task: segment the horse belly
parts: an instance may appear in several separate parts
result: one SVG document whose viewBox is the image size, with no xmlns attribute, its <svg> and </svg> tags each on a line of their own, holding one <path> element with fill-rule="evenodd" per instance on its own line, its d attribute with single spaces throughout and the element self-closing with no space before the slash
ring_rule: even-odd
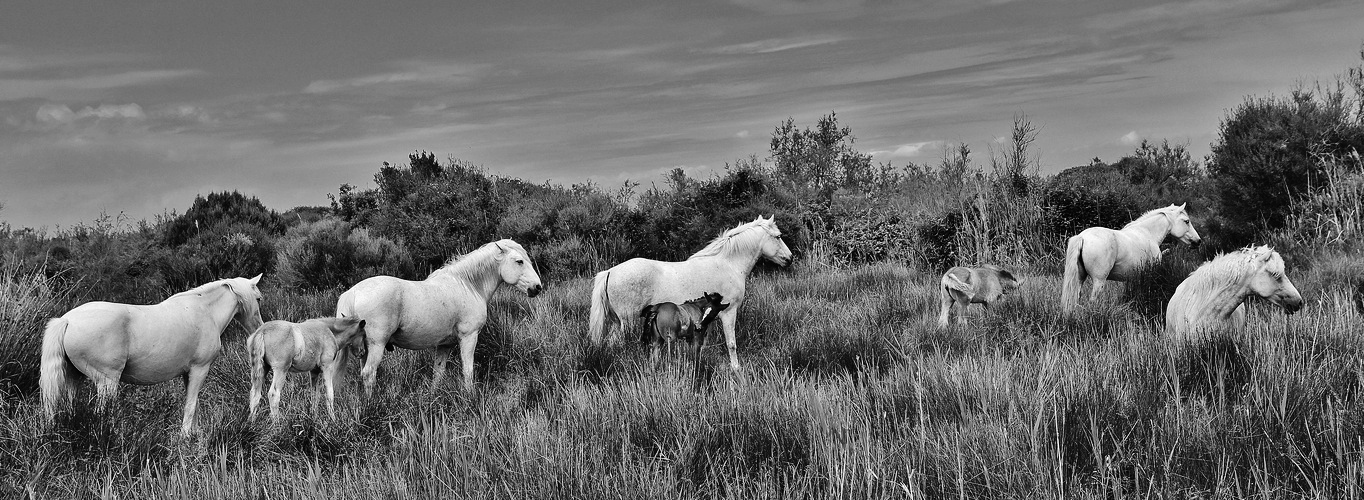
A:
<svg viewBox="0 0 1364 500">
<path fill-rule="evenodd" d="M 652 280 L 651 287 L 652 294 L 647 303 L 671 302 L 681 304 L 711 292 L 722 294 L 724 303 L 732 303 L 741 299 L 744 292 L 744 276 L 730 270 L 714 268 L 710 266 L 689 266 L 687 260 L 670 265 L 660 266 L 662 272 L 651 276 Z"/>
<path fill-rule="evenodd" d="M 440 346 L 452 344 L 458 342 L 458 321 L 454 316 L 446 317 L 442 316 L 438 318 L 429 318 L 420 320 L 410 319 L 403 321 L 402 325 L 389 339 L 389 343 L 397 347 L 413 350 L 432 349 Z"/>
</svg>

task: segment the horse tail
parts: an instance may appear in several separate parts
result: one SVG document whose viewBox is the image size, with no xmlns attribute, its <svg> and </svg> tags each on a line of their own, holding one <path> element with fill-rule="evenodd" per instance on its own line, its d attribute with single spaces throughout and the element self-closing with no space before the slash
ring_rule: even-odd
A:
<svg viewBox="0 0 1364 500">
<path fill-rule="evenodd" d="M 595 276 L 590 306 L 588 336 L 590 341 L 595 345 L 601 345 L 603 335 L 608 328 L 608 321 L 610 306 L 608 291 L 609 276 L 610 270 L 600 272 Z"/>
<path fill-rule="evenodd" d="M 49 423 L 53 420 L 60 402 L 64 395 L 67 401 L 72 397 L 70 391 L 66 391 L 68 372 L 68 361 L 64 351 L 63 339 L 69 326 L 68 320 L 61 318 L 54 318 L 47 323 L 42 343 L 39 382 L 43 410 Z"/>
<path fill-rule="evenodd" d="M 1084 240 L 1079 234 L 1069 239 L 1064 259 L 1064 272 L 1062 282 L 1061 304 L 1063 313 L 1070 313 L 1078 304 L 1081 290 L 1086 274 L 1081 260 Z"/>
<path fill-rule="evenodd" d="M 253 418 L 258 407 L 264 385 L 265 363 L 265 343 L 262 335 L 266 329 L 262 327 L 251 333 L 246 340 L 246 349 L 250 364 L 250 372 L 251 388 L 248 395 L 248 415 Z"/>
</svg>

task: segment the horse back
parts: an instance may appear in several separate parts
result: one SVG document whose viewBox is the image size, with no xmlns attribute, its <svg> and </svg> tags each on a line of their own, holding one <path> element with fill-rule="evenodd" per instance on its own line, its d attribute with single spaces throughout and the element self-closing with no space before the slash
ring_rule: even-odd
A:
<svg viewBox="0 0 1364 500">
<path fill-rule="evenodd" d="M 613 309 L 620 312 L 636 311 L 648 304 L 668 303 L 682 303 L 708 292 L 718 292 L 734 305 L 743 301 L 747 275 L 718 260 L 702 259 L 674 262 L 666 262 L 640 258 L 633 258 L 610 269 L 607 291 Z"/>
</svg>

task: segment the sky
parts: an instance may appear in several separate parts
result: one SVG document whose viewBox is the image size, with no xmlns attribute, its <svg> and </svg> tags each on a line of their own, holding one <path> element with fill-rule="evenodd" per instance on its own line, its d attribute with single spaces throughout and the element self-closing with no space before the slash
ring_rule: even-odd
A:
<svg viewBox="0 0 1364 500">
<path fill-rule="evenodd" d="M 1185 144 L 1197 159 L 1207 154 L 1224 117 L 1249 96 L 1286 95 L 1295 85 L 1329 81 L 1359 63 L 1364 30 L 1364 1 L 1308 2 L 1286 0 L 1064 1 L 698 0 L 292 1 L 143 0 L 112 2 L 52 0 L 7 4 L 0 31 L 0 223 L 53 230 L 89 223 L 104 214 L 135 221 L 186 210 L 197 195 L 234 190 L 258 197 L 273 210 L 325 204 L 342 183 L 370 187 L 382 161 L 403 164 L 414 150 L 481 164 L 492 174 L 566 185 L 588 181 L 612 188 L 630 179 L 649 186 L 675 167 L 705 178 L 750 155 L 766 156 L 772 130 L 788 118 L 807 128 L 832 111 L 854 133 L 856 148 L 892 165 L 937 163 L 946 147 L 965 142 L 982 162 L 1021 113 L 1040 129 L 1036 147 L 1041 174 L 1129 154 L 1142 139 Z"/>
</svg>

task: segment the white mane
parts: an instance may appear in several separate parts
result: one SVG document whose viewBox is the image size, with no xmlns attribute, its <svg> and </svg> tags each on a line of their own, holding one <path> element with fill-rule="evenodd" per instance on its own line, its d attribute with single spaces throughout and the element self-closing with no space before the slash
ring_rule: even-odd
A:
<svg viewBox="0 0 1364 500">
<path fill-rule="evenodd" d="M 1234 252 L 1221 254 L 1197 268 L 1186 280 L 1189 286 L 1188 295 L 1196 297 L 1215 292 L 1225 287 L 1238 285 L 1262 268 L 1259 259 L 1268 254 L 1274 255 L 1263 267 L 1276 268 L 1281 273 L 1284 265 L 1281 257 L 1266 245 L 1257 247 L 1247 247 Z"/>
<path fill-rule="evenodd" d="M 1148 218 L 1158 215 L 1173 215 L 1184 210 L 1181 207 L 1172 205 L 1171 206 L 1163 207 L 1150 210 L 1144 213 L 1135 219 L 1123 226 L 1124 229 L 1131 227 L 1143 221 Z"/>
<path fill-rule="evenodd" d="M 776 231 L 775 224 L 771 219 L 760 219 L 741 224 L 720 234 L 702 249 L 690 256 L 687 260 L 691 260 L 703 257 L 720 255 L 748 249 L 743 247 L 755 246 L 762 240 L 754 238 L 737 238 L 741 235 L 755 228 L 764 230 L 771 234 Z"/>
<path fill-rule="evenodd" d="M 498 241 L 487 243 L 472 251 L 465 254 L 451 257 L 442 267 L 432 272 L 432 276 L 438 273 L 445 272 L 453 275 L 471 280 L 495 272 L 496 261 L 495 256 L 501 253 L 501 247 L 520 252 L 523 256 L 527 254 L 524 248 L 519 244 L 509 239 L 504 239 Z"/>
</svg>

